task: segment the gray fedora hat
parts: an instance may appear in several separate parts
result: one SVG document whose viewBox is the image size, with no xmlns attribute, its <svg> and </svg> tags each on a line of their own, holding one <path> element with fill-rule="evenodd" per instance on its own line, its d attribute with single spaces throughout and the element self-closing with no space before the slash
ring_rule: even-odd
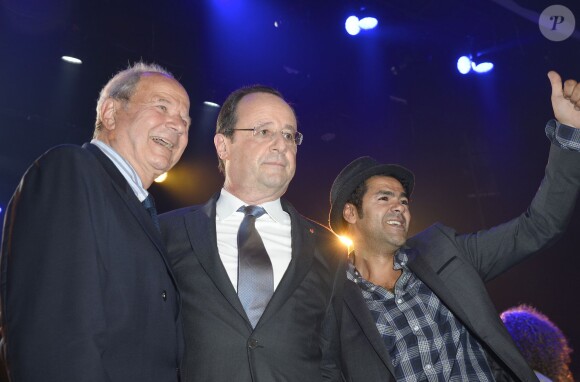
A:
<svg viewBox="0 0 580 382">
<path fill-rule="evenodd" d="M 330 204 L 329 223 L 331 228 L 335 233 L 339 234 L 344 230 L 343 211 L 345 205 L 348 199 L 357 187 L 364 181 L 373 176 L 378 175 L 390 176 L 398 180 L 402 185 L 409 198 L 411 194 L 414 184 L 414 176 L 412 172 L 401 166 L 393 164 L 383 164 L 368 156 L 357 158 L 345 167 L 337 176 L 332 185 L 330 195 Z"/>
</svg>

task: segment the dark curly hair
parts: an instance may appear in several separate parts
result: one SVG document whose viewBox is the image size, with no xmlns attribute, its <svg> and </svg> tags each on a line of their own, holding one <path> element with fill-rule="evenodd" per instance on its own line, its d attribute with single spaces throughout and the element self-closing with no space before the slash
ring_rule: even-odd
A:
<svg viewBox="0 0 580 382">
<path fill-rule="evenodd" d="M 573 376 L 569 368 L 571 361 L 570 355 L 572 352 L 567 339 L 559 328 L 546 316 L 530 305 L 519 305 L 503 312 L 500 316 L 518 348 L 531 368 L 543 374 L 555 382 L 574 382 Z"/>
</svg>

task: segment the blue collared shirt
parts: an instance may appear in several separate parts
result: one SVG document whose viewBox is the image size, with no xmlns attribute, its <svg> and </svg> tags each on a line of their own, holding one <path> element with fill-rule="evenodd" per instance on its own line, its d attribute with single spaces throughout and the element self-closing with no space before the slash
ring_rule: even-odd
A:
<svg viewBox="0 0 580 382">
<path fill-rule="evenodd" d="M 105 143 L 94 138 L 90 143 L 98 147 L 113 163 L 127 181 L 129 185 L 141 203 L 145 200 L 149 194 L 143 186 L 140 178 L 132 166 L 120 155 L 112 148 Z"/>
</svg>

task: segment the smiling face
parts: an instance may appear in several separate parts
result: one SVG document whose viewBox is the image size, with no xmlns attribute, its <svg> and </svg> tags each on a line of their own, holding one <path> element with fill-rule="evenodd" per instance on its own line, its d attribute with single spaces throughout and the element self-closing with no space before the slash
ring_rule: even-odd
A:
<svg viewBox="0 0 580 382">
<path fill-rule="evenodd" d="M 406 242 L 408 230 L 411 219 L 408 202 L 408 198 L 402 185 L 398 180 L 392 177 L 379 175 L 369 178 L 366 182 L 367 190 L 362 199 L 362 215 L 358 213 L 356 208 L 353 204 L 347 203 L 344 208 L 343 215 L 350 227 L 349 233 L 353 236 L 355 247 L 359 246 L 382 252 L 394 252 L 403 246 Z"/>
<path fill-rule="evenodd" d="M 98 139 L 106 143 L 130 163 L 140 177 L 144 187 L 148 188 L 155 178 L 172 168 L 180 158 L 188 142 L 188 133 L 190 121 L 189 114 L 189 99 L 185 89 L 175 80 L 159 73 L 147 73 L 141 76 L 134 93 L 127 102 L 110 98 L 103 103 L 102 110 L 104 128 Z"/>
<path fill-rule="evenodd" d="M 225 178 L 224 188 L 241 199 L 248 203 L 258 204 L 280 198 L 285 192 L 295 172 L 295 166 L 297 146 L 284 140 L 280 131 L 297 131 L 297 123 L 294 113 L 288 104 L 278 96 L 267 93 L 251 93 L 242 98 L 237 107 L 237 121 L 235 129 L 252 129 L 256 127 L 266 128 L 271 131 L 275 132 L 272 140 L 255 137 L 252 131 L 235 131 L 231 139 L 221 134 L 216 134 L 214 141 L 218 155 L 225 163 Z"/>
</svg>

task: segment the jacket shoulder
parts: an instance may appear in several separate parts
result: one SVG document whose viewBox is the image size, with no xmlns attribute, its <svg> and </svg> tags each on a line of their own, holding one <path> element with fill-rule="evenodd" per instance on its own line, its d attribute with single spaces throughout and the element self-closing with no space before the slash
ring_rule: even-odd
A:
<svg viewBox="0 0 580 382">
<path fill-rule="evenodd" d="M 457 235 L 456 230 L 441 223 L 438 222 L 423 230 L 408 239 L 408 244 L 417 244 L 425 242 L 430 242 L 439 240 L 444 239 L 449 239 Z"/>
<path fill-rule="evenodd" d="M 60 172 L 69 169 L 81 168 L 87 166 L 95 166 L 98 162 L 94 155 L 87 150 L 79 146 L 70 144 L 65 144 L 51 148 L 35 160 L 31 167 L 35 167 L 50 168 L 55 167 Z"/>
</svg>

